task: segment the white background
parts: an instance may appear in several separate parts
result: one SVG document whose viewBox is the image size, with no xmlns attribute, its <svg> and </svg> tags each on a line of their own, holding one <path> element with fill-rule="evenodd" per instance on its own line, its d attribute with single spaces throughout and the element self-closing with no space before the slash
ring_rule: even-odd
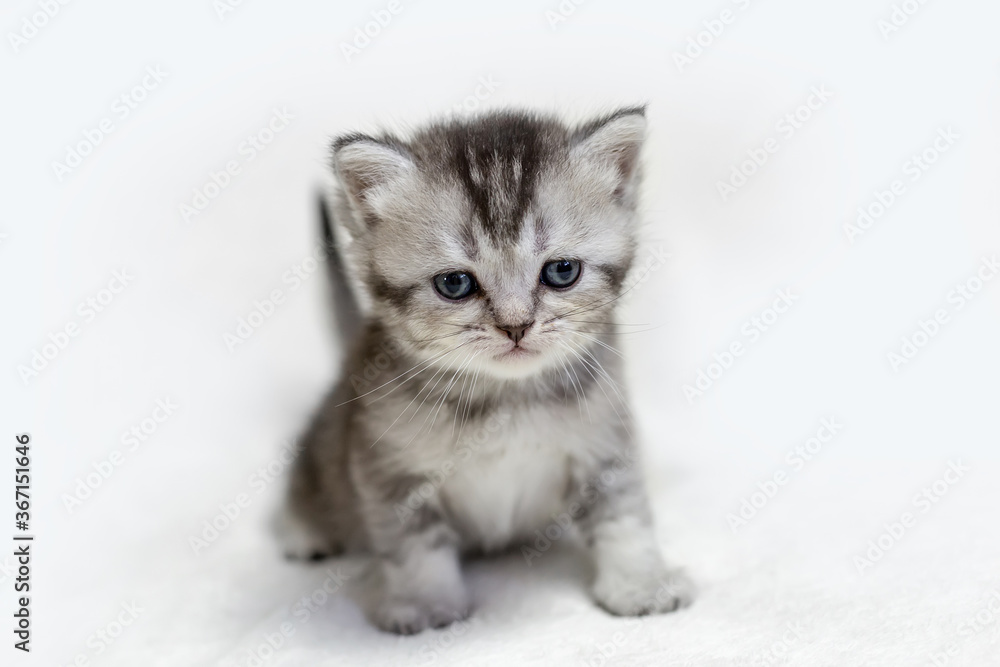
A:
<svg viewBox="0 0 1000 667">
<path fill-rule="evenodd" d="M 877 25 L 892 16 L 892 2 L 707 1 L 676 3 L 587 1 L 556 22 L 557 1 L 492 3 L 399 0 L 403 9 L 349 62 L 341 49 L 384 3 L 246 2 L 221 16 L 211 0 L 151 4 L 109 0 L 69 3 L 16 50 L 10 40 L 40 6 L 19 0 L 2 8 L 3 194 L 0 227 L 2 489 L 12 489 L 14 433 L 32 433 L 33 651 L 29 657 L 11 649 L 12 579 L 4 569 L 2 664 L 242 665 L 286 621 L 296 632 L 263 665 L 433 664 L 606 664 L 689 665 L 760 664 L 773 651 L 778 665 L 924 665 L 951 645 L 950 665 L 988 665 L 1000 659 L 1000 556 L 997 442 L 1000 280 L 989 281 L 959 310 L 948 294 L 1000 250 L 997 119 L 1000 115 L 1000 4 L 984 1 L 927 2 L 887 37 Z M 339 346 L 330 326 L 321 271 L 293 291 L 282 275 L 308 257 L 317 239 L 312 197 L 323 179 L 330 139 L 339 133 L 421 123 L 474 95 L 481 76 L 498 83 L 479 108 L 525 104 L 578 119 L 624 104 L 649 101 L 644 246 L 638 261 L 670 255 L 627 300 L 621 318 L 640 332 L 622 337 L 662 547 L 670 561 L 687 569 L 702 590 L 689 611 L 637 622 L 608 617 L 587 599 L 585 560 L 564 544 L 529 567 L 517 553 L 468 567 L 477 610 L 470 625 L 404 639 L 378 632 L 365 621 L 349 590 L 327 601 L 305 624 L 292 614 L 294 602 L 323 584 L 325 567 L 284 563 L 265 525 L 282 485 L 257 493 L 250 477 L 296 435 L 336 373 Z M 782 289 L 798 298 L 701 396 L 689 401 L 683 390 L 763 312 Z M 253 501 L 207 548 L 195 554 L 188 539 L 243 492 Z M 285 300 L 249 339 L 230 352 L 223 338 L 276 288 Z M 897 178 L 906 190 L 853 244 L 843 228 Z M 940 308 L 949 319 L 907 364 L 894 370 L 887 356 Z M 179 210 L 231 159 L 242 169 L 204 211 L 185 222 Z M 778 151 L 724 202 L 716 187 L 771 136 Z M 786 452 L 810 439 L 827 416 L 844 427 L 800 472 L 786 463 Z M 62 181 L 52 167 L 106 117 L 115 129 Z M 782 470 L 790 477 L 745 526 L 732 530 L 727 515 Z M 903 173 L 905 163 L 931 145 L 940 127 L 959 137 L 916 182 Z M 121 443 L 122 434 L 149 417 L 160 398 L 180 406 L 133 452 Z M 112 105 L 157 65 L 168 76 L 123 120 Z M 276 107 L 295 118 L 250 162 L 239 145 L 266 126 Z M 90 322 L 77 309 L 123 269 L 135 278 Z M 72 512 L 64 499 L 116 449 L 124 459 Z M 790 138 L 775 125 L 806 102 L 814 85 L 833 95 Z M 912 499 L 947 471 L 950 461 L 970 469 L 925 513 Z M 21 377 L 36 351 L 72 322 L 81 328 L 36 376 Z M 917 519 L 870 568 L 856 562 L 905 511 Z M 141 606 L 139 618 L 98 655 L 96 632 L 113 626 L 123 602 Z M 683 68 L 674 59 L 700 31 L 707 47 Z M 4 491 L 0 535 L 13 533 L 12 491 Z M 726 8 L 734 19 L 714 38 L 704 30 Z M 361 561 L 334 562 L 356 583 Z"/>
</svg>

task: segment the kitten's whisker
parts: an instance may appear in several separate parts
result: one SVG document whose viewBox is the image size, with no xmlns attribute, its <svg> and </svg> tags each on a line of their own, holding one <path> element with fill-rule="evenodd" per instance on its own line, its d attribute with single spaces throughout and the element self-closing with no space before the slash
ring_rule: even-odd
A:
<svg viewBox="0 0 1000 667">
<path fill-rule="evenodd" d="M 583 332 L 574 330 L 568 330 L 569 332 L 583 337 L 602 346 L 618 356 L 624 359 L 623 354 L 615 348 L 600 340 Z"/>
<path fill-rule="evenodd" d="M 478 380 L 479 375 L 482 369 L 481 365 L 477 365 L 467 401 L 466 409 L 463 415 L 462 425 L 459 433 L 461 434 L 468 419 L 471 409 L 471 405 Z"/>
<path fill-rule="evenodd" d="M 653 327 L 645 329 L 630 331 L 616 331 L 587 329 L 580 329 L 576 331 L 590 334 L 611 336 L 620 337 L 645 333 L 663 328 L 660 326 L 658 327 Z"/>
<path fill-rule="evenodd" d="M 433 394 L 435 389 L 446 376 L 449 369 L 443 365 L 435 373 L 425 384 L 425 388 L 429 387 L 427 395 L 425 396 L 417 410 L 412 414 L 408 422 L 412 422 L 419 412 L 428 398 Z M 430 386 L 430 381 L 435 379 L 434 384 Z"/>
<path fill-rule="evenodd" d="M 546 322 L 550 322 L 556 319 L 562 319 L 566 317 L 582 311 L 587 312 L 618 300 L 630 292 L 641 283 L 642 279 L 652 268 L 651 266 L 646 268 L 646 271 L 625 290 L 614 297 L 593 307 L 589 307 L 593 302 L 580 307 L 576 309 L 555 317 Z"/>
<path fill-rule="evenodd" d="M 478 355 L 479 351 L 473 351 L 467 359 L 460 366 L 455 372 L 453 377 L 443 391 L 440 401 L 437 404 L 429 428 L 433 428 L 437 418 L 441 410 L 446 402 L 453 388 L 457 383 L 460 377 L 464 379 L 464 371 Z"/>
<path fill-rule="evenodd" d="M 458 376 L 458 370 L 454 368 L 447 368 L 452 374 L 442 391 L 440 397 L 435 397 L 434 402 L 427 410 L 424 421 L 421 425 L 414 437 L 423 432 L 424 427 L 428 425 L 428 421 L 436 406 L 445 400 L 452 384 Z M 458 365 L 459 368 L 468 360 L 472 357 L 471 351 Z M 435 384 L 435 390 L 438 383 L 446 377 L 446 372 Z"/>
<path fill-rule="evenodd" d="M 364 397 L 386 386 L 411 372 L 418 367 L 427 365 L 432 363 L 436 360 L 453 351 L 458 349 L 472 341 L 467 341 L 445 351 L 431 358 L 416 364 L 408 370 L 369 391 L 334 406 L 339 407 Z M 424 370 L 422 369 L 396 387 L 401 386 Z M 391 391 L 379 398 L 389 395 Z"/>
<path fill-rule="evenodd" d="M 627 402 L 613 379 L 590 349 L 581 346 L 581 349 L 592 361 L 601 374 L 606 378 L 621 400 L 627 407 Z"/>
<path fill-rule="evenodd" d="M 570 365 L 570 371 L 571 371 L 578 389 L 578 402 L 580 401 L 579 397 L 582 396 L 583 403 L 588 415 L 588 422 L 592 424 L 593 422 L 593 418 L 589 403 L 589 398 L 582 385 L 582 381 L 579 377 L 575 365 Z"/>
<path fill-rule="evenodd" d="M 666 325 L 658 325 L 649 327 L 651 328 L 629 331 L 616 331 L 612 330 L 594 331 L 585 331 L 588 333 L 603 334 L 617 336 L 633 335 L 661 329 Z"/>
<path fill-rule="evenodd" d="M 423 339 L 418 339 L 404 338 L 399 336 L 387 335 L 387 337 L 397 340 L 415 343 L 422 343 L 433 342 L 461 335 L 465 332 L 464 331 L 452 332 L 454 333 L 445 334 L 441 336 Z"/>
<path fill-rule="evenodd" d="M 563 314 L 557 315 L 555 319 L 564 319 L 570 316 L 583 313 L 592 312 L 625 296 L 625 292 L 610 299 L 603 301 L 596 300 Z"/>
<path fill-rule="evenodd" d="M 612 409 L 628 434 L 631 435 L 628 425 L 616 407 L 615 403 L 604 389 L 600 378 L 593 373 L 589 365 L 583 357 L 578 351 L 573 350 L 575 354 L 580 360 L 584 364 L 583 368 L 593 379 L 595 383 L 604 395 Z"/>
<path fill-rule="evenodd" d="M 563 318 L 564 321 L 568 322 L 584 324 L 588 324 L 605 325 L 611 327 L 630 327 L 653 326 L 649 323 L 635 324 L 610 321 L 602 321 L 586 320 Z"/>
<path fill-rule="evenodd" d="M 406 423 L 411 423 L 426 401 L 433 393 L 434 389 L 436 388 L 447 371 L 447 367 L 441 365 L 435 372 L 424 384 L 414 398 L 419 397 L 420 394 L 427 390 L 427 394 L 423 398 L 421 402 L 413 412 Z M 413 438 L 411 439 L 404 448 L 412 442 Z M 437 378 L 433 385 L 429 383 Z"/>
<path fill-rule="evenodd" d="M 559 363 L 557 367 L 558 375 L 564 375 L 567 381 L 572 385 L 572 380 L 569 375 L 565 362 L 566 358 L 561 349 L 556 350 L 560 353 L 559 359 Z M 567 396 L 564 392 L 563 399 L 564 404 L 567 403 Z M 580 412 L 582 418 L 582 406 L 580 406 Z"/>
<path fill-rule="evenodd" d="M 469 379 L 468 374 L 464 374 L 460 393 L 456 403 L 451 433 L 451 437 L 454 438 L 455 434 L 455 430 L 458 423 L 459 412 L 461 408 L 461 405 Z"/>
<path fill-rule="evenodd" d="M 584 364 L 584 369 L 592 376 L 606 398 L 625 429 L 627 433 L 631 434 L 628 424 L 619 411 L 614 401 L 607 393 L 604 389 L 598 376 L 595 376 L 591 369 L 597 372 L 599 376 L 607 379 L 610 384 L 613 391 L 622 403 L 622 407 L 628 412 L 627 403 L 614 382 L 602 367 L 599 369 L 591 364 L 578 352 L 577 355 Z M 588 351 L 584 349 L 584 352 L 593 358 Z"/>
<path fill-rule="evenodd" d="M 623 393 L 608 373 L 603 368 L 600 363 L 595 361 L 597 364 L 596 368 L 593 364 L 588 364 L 605 379 L 608 384 L 619 401 L 619 406 L 625 414 L 630 415 L 629 405 Z"/>
<path fill-rule="evenodd" d="M 425 385 L 425 387 L 430 386 L 430 388 L 415 411 L 413 413 L 407 423 L 412 422 L 414 418 L 418 415 L 428 399 L 432 396 L 434 391 L 446 374 L 447 368 L 442 365 L 431 379 L 434 379 L 440 372 L 440 377 L 434 382 L 433 387 L 429 385 L 430 379 Z M 403 448 L 404 452 L 423 430 L 423 424 L 414 433 Z"/>
<path fill-rule="evenodd" d="M 575 368 L 572 364 L 568 353 L 564 352 L 562 354 L 564 371 L 572 384 L 578 400 L 578 408 L 582 418 L 584 403 L 586 403 L 588 422 L 593 423 L 592 415 L 590 410 L 589 403 L 583 390 L 581 382 Z M 568 349 L 563 345 L 563 349 Z M 569 373 L 572 372 L 572 377 Z"/>
<path fill-rule="evenodd" d="M 440 410 L 447 398 L 452 388 L 460 376 L 462 370 L 474 357 L 478 355 L 478 352 L 474 350 L 460 363 L 458 368 L 453 371 L 453 376 L 443 390 L 440 398 L 431 409 L 433 411 L 433 418 L 430 422 L 429 428 L 433 428 Z M 421 426 L 421 432 L 431 416 L 430 410 L 424 422 Z"/>
<path fill-rule="evenodd" d="M 443 366 L 428 380 L 400 413 L 393 421 L 371 445 L 369 448 L 373 448 L 399 420 L 409 409 L 411 406 L 429 384 L 430 380 L 437 376 L 440 371 L 444 370 Z M 421 402 L 421 406 L 427 397 L 425 396 Z M 438 385 L 435 382 L 435 387 Z M 433 386 L 430 390 L 433 391 Z M 428 391 L 428 396 L 431 394 Z"/>
</svg>

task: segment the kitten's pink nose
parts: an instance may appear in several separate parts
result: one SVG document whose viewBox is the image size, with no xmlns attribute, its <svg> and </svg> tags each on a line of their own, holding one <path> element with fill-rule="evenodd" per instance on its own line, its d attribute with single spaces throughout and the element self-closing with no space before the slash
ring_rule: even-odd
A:
<svg viewBox="0 0 1000 667">
<path fill-rule="evenodd" d="M 506 333 L 509 338 L 517 345 L 524 336 L 527 330 L 535 322 L 533 321 L 524 324 L 514 325 L 496 325 L 498 329 Z"/>
</svg>

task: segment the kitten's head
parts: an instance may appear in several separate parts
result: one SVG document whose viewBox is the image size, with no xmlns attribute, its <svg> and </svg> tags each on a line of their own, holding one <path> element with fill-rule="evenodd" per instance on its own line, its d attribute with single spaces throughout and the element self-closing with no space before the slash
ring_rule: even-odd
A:
<svg viewBox="0 0 1000 667">
<path fill-rule="evenodd" d="M 507 111 L 432 125 L 406 140 L 391 136 L 349 135 L 334 142 L 334 165 L 341 187 L 341 223 L 348 233 L 348 257 L 370 297 L 373 315 L 411 354 L 435 364 L 482 371 L 503 378 L 525 377 L 560 364 L 594 343 L 595 332 L 607 326 L 634 254 L 639 153 L 646 125 L 643 108 L 627 108 L 573 129 L 550 117 Z"/>
</svg>

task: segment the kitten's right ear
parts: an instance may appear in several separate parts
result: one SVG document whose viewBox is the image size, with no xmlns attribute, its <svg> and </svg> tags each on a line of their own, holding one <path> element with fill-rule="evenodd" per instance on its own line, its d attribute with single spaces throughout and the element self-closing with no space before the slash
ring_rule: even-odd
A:
<svg viewBox="0 0 1000 667">
<path fill-rule="evenodd" d="M 334 171 L 353 200 L 360 205 L 368 205 L 380 189 L 403 177 L 413 169 L 414 165 L 406 149 L 398 143 L 388 139 L 377 139 L 366 135 L 354 134 L 337 139 L 332 145 Z"/>
<path fill-rule="evenodd" d="M 584 125 L 576 131 L 573 137 L 574 145 L 572 151 L 577 158 L 600 166 L 605 169 L 614 169 L 617 183 L 613 193 L 616 198 L 623 201 L 637 186 L 639 155 L 646 131 L 645 106 L 624 108 Z"/>
</svg>

